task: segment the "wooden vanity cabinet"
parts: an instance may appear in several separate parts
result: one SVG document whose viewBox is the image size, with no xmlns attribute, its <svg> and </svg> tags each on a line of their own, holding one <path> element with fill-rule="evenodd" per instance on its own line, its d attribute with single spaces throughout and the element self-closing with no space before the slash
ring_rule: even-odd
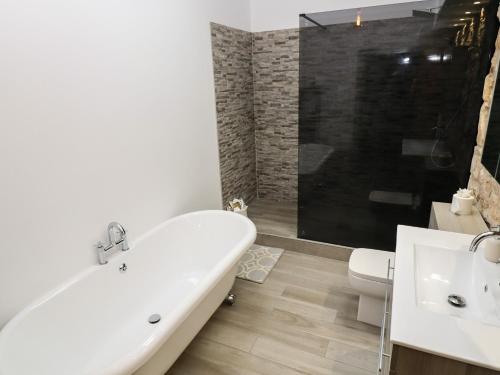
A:
<svg viewBox="0 0 500 375">
<path fill-rule="evenodd" d="M 455 360 L 423 352 L 413 349 L 393 344 L 389 375 L 500 375 L 499 371 L 492 370 L 480 367 Z"/>
</svg>

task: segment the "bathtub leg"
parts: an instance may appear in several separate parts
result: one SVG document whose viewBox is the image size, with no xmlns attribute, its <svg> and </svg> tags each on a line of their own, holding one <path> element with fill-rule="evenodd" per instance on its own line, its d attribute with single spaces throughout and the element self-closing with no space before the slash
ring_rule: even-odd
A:
<svg viewBox="0 0 500 375">
<path fill-rule="evenodd" d="M 229 292 L 224 301 L 225 304 L 230 306 L 234 305 L 234 304 L 236 300 L 236 295 Z"/>
</svg>

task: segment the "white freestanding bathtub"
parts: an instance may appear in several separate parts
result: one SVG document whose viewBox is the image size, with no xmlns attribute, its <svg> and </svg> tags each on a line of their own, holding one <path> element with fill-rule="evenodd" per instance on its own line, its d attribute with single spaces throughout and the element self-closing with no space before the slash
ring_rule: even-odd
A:
<svg viewBox="0 0 500 375">
<path fill-rule="evenodd" d="M 91 268 L 43 298 L 30 305 L 11 320 L 0 333 L 0 375 L 98 375 L 117 374 L 162 375 L 173 363 L 221 303 L 233 285 L 238 260 L 255 240 L 256 230 L 252 222 L 241 215 L 216 210 L 195 212 L 170 219 L 141 238 L 127 251 L 111 257 L 108 264 Z M 162 318 L 157 324 L 150 324 L 147 319 L 153 314 L 159 314 Z M 128 267 L 125 272 L 118 270 L 123 263 Z"/>
</svg>

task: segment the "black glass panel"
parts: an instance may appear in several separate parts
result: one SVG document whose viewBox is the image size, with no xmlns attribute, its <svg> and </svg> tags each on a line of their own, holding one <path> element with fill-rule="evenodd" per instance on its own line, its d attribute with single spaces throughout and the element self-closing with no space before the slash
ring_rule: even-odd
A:
<svg viewBox="0 0 500 375">
<path fill-rule="evenodd" d="M 484 1 L 477 4 L 446 0 L 418 2 L 314 14 L 308 14 L 309 20 L 303 18 L 300 33 L 299 168 L 299 196 L 298 235 L 302 238 L 356 247 L 366 247 L 394 250 L 397 224 L 427 227 L 432 201 L 449 201 L 456 189 L 467 185 L 471 158 L 475 142 L 483 86 L 498 28 L 496 16 L 498 2 Z M 324 26 L 319 28 L 310 19 Z"/>
</svg>

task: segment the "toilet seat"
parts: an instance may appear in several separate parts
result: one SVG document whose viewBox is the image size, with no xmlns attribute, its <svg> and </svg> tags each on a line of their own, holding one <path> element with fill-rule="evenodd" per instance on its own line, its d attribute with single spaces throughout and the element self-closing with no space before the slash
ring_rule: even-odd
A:
<svg viewBox="0 0 500 375">
<path fill-rule="evenodd" d="M 387 277 L 388 261 L 391 260 L 391 267 L 394 267 L 395 253 L 385 251 L 363 248 L 358 248 L 353 251 L 349 261 L 349 273 L 356 278 L 362 279 L 369 281 L 385 284 L 388 282 Z M 392 273 L 390 273 L 390 281 L 392 284 Z"/>
</svg>

